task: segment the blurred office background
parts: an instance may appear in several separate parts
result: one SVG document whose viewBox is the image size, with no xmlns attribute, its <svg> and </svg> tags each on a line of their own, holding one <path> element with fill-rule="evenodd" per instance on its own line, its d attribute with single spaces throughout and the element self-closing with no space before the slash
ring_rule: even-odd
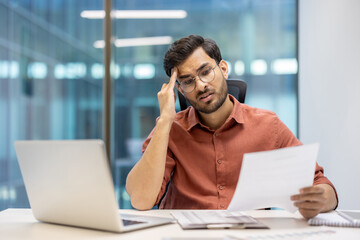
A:
<svg viewBox="0 0 360 240">
<path fill-rule="evenodd" d="M 151 132 L 159 112 L 156 94 L 163 83 L 169 81 L 162 67 L 164 54 L 172 41 L 190 34 L 198 34 L 215 39 L 220 47 L 223 57 L 230 65 L 230 78 L 243 79 L 248 85 L 246 104 L 271 110 L 277 113 L 294 134 L 298 136 L 298 101 L 297 20 L 298 4 L 296 0 L 207 0 L 192 1 L 158 0 L 154 1 L 138 0 L 111 0 L 112 14 L 111 23 L 112 37 L 110 73 L 112 87 L 111 92 L 110 160 L 119 204 L 123 208 L 131 208 L 129 198 L 124 188 L 127 173 L 140 157 L 142 141 Z M 91 139 L 103 137 L 103 121 L 104 107 L 103 84 L 107 69 L 104 65 L 104 22 L 104 0 L 0 0 L 0 20 L 2 27 L 0 33 L 0 210 L 10 207 L 29 207 L 13 145 L 15 140 L 26 139 Z M 146 17 L 149 12 L 132 12 L 128 10 L 168 10 Z"/>
</svg>

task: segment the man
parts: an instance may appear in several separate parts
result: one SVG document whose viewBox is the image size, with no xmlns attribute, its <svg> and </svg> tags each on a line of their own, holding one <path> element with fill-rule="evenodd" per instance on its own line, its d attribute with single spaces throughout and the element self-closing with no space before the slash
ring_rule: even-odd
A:
<svg viewBox="0 0 360 240">
<path fill-rule="evenodd" d="M 151 209 L 155 205 L 160 204 L 160 208 L 201 209 L 227 209 L 236 187 L 244 153 L 268 150 L 298 145 L 302 144 L 280 120 L 275 114 L 269 111 L 254 108 L 240 103 L 233 97 L 227 93 L 228 66 L 221 56 L 220 50 L 214 41 L 210 39 L 204 39 L 200 36 L 191 35 L 173 43 L 165 55 L 164 62 L 165 71 L 170 78 L 169 82 L 163 85 L 158 94 L 158 99 L 160 107 L 160 114 L 155 127 L 143 145 L 143 156 L 133 168 L 127 178 L 126 188 L 131 198 L 131 202 L 134 207 L 141 210 Z M 300 190 L 298 194 L 291 197 L 295 205 L 304 217 L 309 218 L 321 213 L 337 208 L 337 197 L 335 189 L 331 182 L 323 175 L 323 168 L 317 165 L 314 177 L 314 185 Z M 178 113 L 175 112 L 175 98 L 174 89 L 175 85 L 187 99 L 192 106 Z"/>
</svg>

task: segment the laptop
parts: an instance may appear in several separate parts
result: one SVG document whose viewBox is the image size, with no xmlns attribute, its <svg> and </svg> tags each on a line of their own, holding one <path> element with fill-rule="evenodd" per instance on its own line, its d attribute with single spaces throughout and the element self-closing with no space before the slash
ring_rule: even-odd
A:
<svg viewBox="0 0 360 240">
<path fill-rule="evenodd" d="M 105 150 L 103 140 L 65 140 L 61 141 L 49 140 L 47 141 L 15 141 L 15 149 L 32 211 L 35 218 L 40 221 L 44 222 L 116 232 L 125 232 L 155 226 L 161 225 L 173 222 L 172 218 L 165 218 L 135 215 L 124 215 L 119 213 L 112 177 Z"/>
</svg>

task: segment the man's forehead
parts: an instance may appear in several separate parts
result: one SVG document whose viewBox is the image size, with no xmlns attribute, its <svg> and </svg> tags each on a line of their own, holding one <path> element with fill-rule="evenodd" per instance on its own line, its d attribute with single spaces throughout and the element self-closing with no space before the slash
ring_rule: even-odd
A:
<svg viewBox="0 0 360 240">
<path fill-rule="evenodd" d="M 210 64 L 215 61 L 215 60 L 208 56 L 206 52 L 203 50 L 204 49 L 200 47 L 195 50 L 194 51 L 184 62 L 177 66 L 180 75 L 183 74 L 187 74 L 195 71 L 202 66 L 206 64 Z"/>
</svg>

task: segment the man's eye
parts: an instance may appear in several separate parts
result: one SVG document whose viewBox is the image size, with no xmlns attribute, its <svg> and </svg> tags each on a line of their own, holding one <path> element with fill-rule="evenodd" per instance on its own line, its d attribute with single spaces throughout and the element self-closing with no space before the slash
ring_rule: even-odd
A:
<svg viewBox="0 0 360 240">
<path fill-rule="evenodd" d="M 191 85 L 193 83 L 193 79 L 187 79 L 189 80 L 185 80 L 181 83 L 186 86 L 188 85 Z"/>
<path fill-rule="evenodd" d="M 202 76 L 206 76 L 210 73 L 211 69 L 209 68 L 210 69 L 206 69 L 202 71 L 201 71 L 200 75 Z"/>
</svg>

